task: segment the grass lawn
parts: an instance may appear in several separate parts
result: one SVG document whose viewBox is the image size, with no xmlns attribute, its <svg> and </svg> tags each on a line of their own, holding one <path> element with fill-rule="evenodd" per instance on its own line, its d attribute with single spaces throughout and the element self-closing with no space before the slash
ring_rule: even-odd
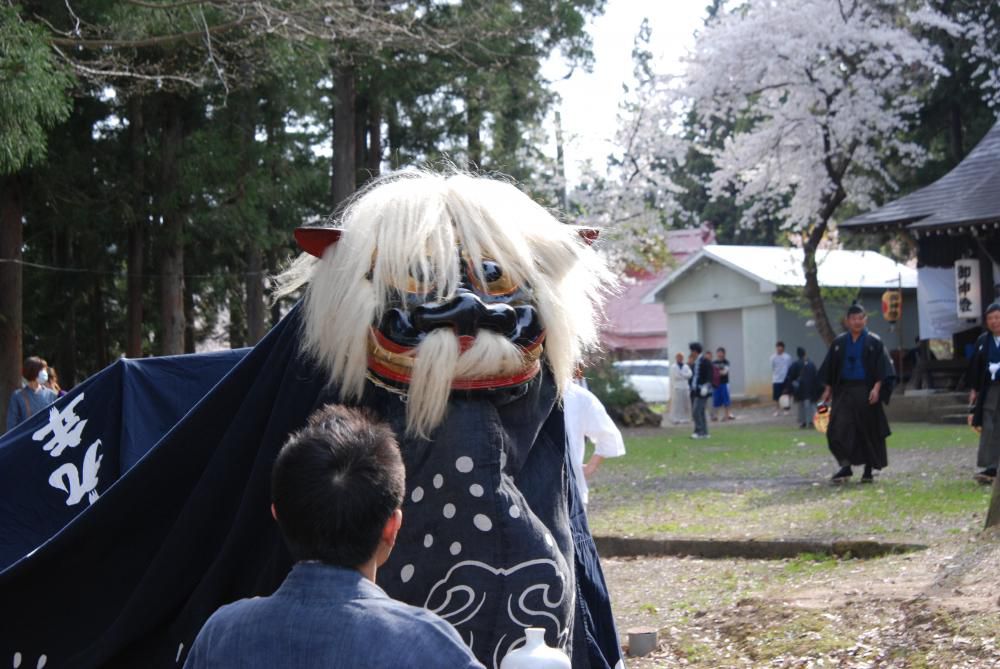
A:
<svg viewBox="0 0 1000 669">
<path fill-rule="evenodd" d="M 714 427 L 711 440 L 695 441 L 679 430 L 649 430 L 626 436 L 627 456 L 606 461 L 591 486 L 590 519 L 593 533 L 665 537 L 848 538 L 928 542 L 940 537 L 979 530 L 991 492 L 973 482 L 977 436 L 964 427 L 899 423 L 889 439 L 889 466 L 870 487 L 853 482 L 845 486 L 832 486 L 826 481 L 836 467 L 826 445 L 825 436 L 814 431 L 773 424 L 741 425 L 737 423 Z"/>
</svg>

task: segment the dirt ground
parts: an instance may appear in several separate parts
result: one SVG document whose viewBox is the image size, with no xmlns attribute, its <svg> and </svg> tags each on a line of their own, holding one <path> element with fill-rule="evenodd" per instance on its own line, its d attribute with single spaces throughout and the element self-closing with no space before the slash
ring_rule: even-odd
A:
<svg viewBox="0 0 1000 669">
<path fill-rule="evenodd" d="M 642 658 L 627 658 L 627 666 L 637 669 L 660 667 L 837 667 L 860 668 L 1000 667 L 1000 580 L 995 576 L 1000 564 L 1000 534 L 937 546 L 925 551 L 870 560 L 836 560 L 821 556 L 806 556 L 790 560 L 763 561 L 680 558 L 614 558 L 602 560 L 621 636 L 626 644 L 628 629 L 649 628 L 658 630 L 658 650 Z"/>
<path fill-rule="evenodd" d="M 868 560 L 840 560 L 823 555 L 806 555 L 784 560 L 707 559 L 658 557 L 602 559 L 623 644 L 627 646 L 629 629 L 654 629 L 660 639 L 656 651 L 642 658 L 626 657 L 626 666 L 636 669 L 659 667 L 738 668 L 752 667 L 799 668 L 826 667 L 903 669 L 1000 667 L 1000 532 L 980 533 L 981 515 L 953 522 L 947 531 L 934 526 L 946 515 L 906 520 L 905 534 L 929 546 L 926 550 Z M 919 450 L 894 453 L 892 474 L 902 481 L 927 475 L 966 478 L 971 452 L 956 460 L 954 451 Z M 631 485 L 675 488 L 674 495 L 730 486 L 737 490 L 782 487 L 784 476 L 763 472 L 744 472 L 735 483 L 696 475 L 683 482 L 643 481 Z M 742 411 L 740 420 L 752 425 L 777 420 L 768 411 Z M 775 527 L 774 507 L 758 529 L 752 523 L 739 529 L 754 535 L 765 526 Z M 615 504 L 610 490 L 605 487 L 605 501 Z M 786 474 L 790 481 L 810 474 Z"/>
</svg>

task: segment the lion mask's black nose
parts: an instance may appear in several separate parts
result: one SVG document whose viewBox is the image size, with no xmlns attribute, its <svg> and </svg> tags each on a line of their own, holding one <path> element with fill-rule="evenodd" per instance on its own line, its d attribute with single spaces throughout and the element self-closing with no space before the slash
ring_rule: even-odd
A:
<svg viewBox="0 0 1000 669">
<path fill-rule="evenodd" d="M 427 332 L 442 327 L 452 327 L 458 336 L 473 336 L 481 329 L 487 329 L 508 337 L 514 336 L 517 325 L 517 314 L 511 306 L 504 304 L 485 305 L 475 294 L 461 289 L 454 297 L 444 302 L 423 304 L 412 311 L 412 325 L 420 331 Z"/>
</svg>

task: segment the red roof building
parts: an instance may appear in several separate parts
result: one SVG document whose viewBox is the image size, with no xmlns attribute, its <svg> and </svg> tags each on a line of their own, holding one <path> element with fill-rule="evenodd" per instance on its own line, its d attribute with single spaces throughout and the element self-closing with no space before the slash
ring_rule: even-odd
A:
<svg viewBox="0 0 1000 669">
<path fill-rule="evenodd" d="M 623 289 L 620 295 L 609 301 L 606 310 L 607 321 L 602 333 L 602 342 L 606 351 L 615 359 L 646 358 L 664 358 L 667 354 L 668 337 L 666 313 L 660 303 L 644 304 L 642 300 L 648 293 L 701 248 L 715 242 L 715 233 L 708 224 L 700 227 L 669 231 L 667 235 L 668 247 L 673 257 L 674 263 L 672 267 L 656 272 L 637 270 L 628 271 L 622 279 Z"/>
</svg>

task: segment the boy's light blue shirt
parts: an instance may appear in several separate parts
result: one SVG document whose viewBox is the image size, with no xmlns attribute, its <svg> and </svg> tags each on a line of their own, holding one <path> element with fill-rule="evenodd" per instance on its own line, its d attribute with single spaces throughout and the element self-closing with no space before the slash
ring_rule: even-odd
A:
<svg viewBox="0 0 1000 669">
<path fill-rule="evenodd" d="M 453 626 L 429 611 L 391 599 L 383 590 L 356 571 L 312 562 L 301 562 L 296 564 L 273 596 L 241 600 L 222 607 L 211 616 L 197 636 L 184 665 L 185 669 L 228 667 L 255 669 L 314 667 L 353 669 L 360 667 L 412 668 L 445 667 L 449 669 L 482 668 Z"/>
</svg>

